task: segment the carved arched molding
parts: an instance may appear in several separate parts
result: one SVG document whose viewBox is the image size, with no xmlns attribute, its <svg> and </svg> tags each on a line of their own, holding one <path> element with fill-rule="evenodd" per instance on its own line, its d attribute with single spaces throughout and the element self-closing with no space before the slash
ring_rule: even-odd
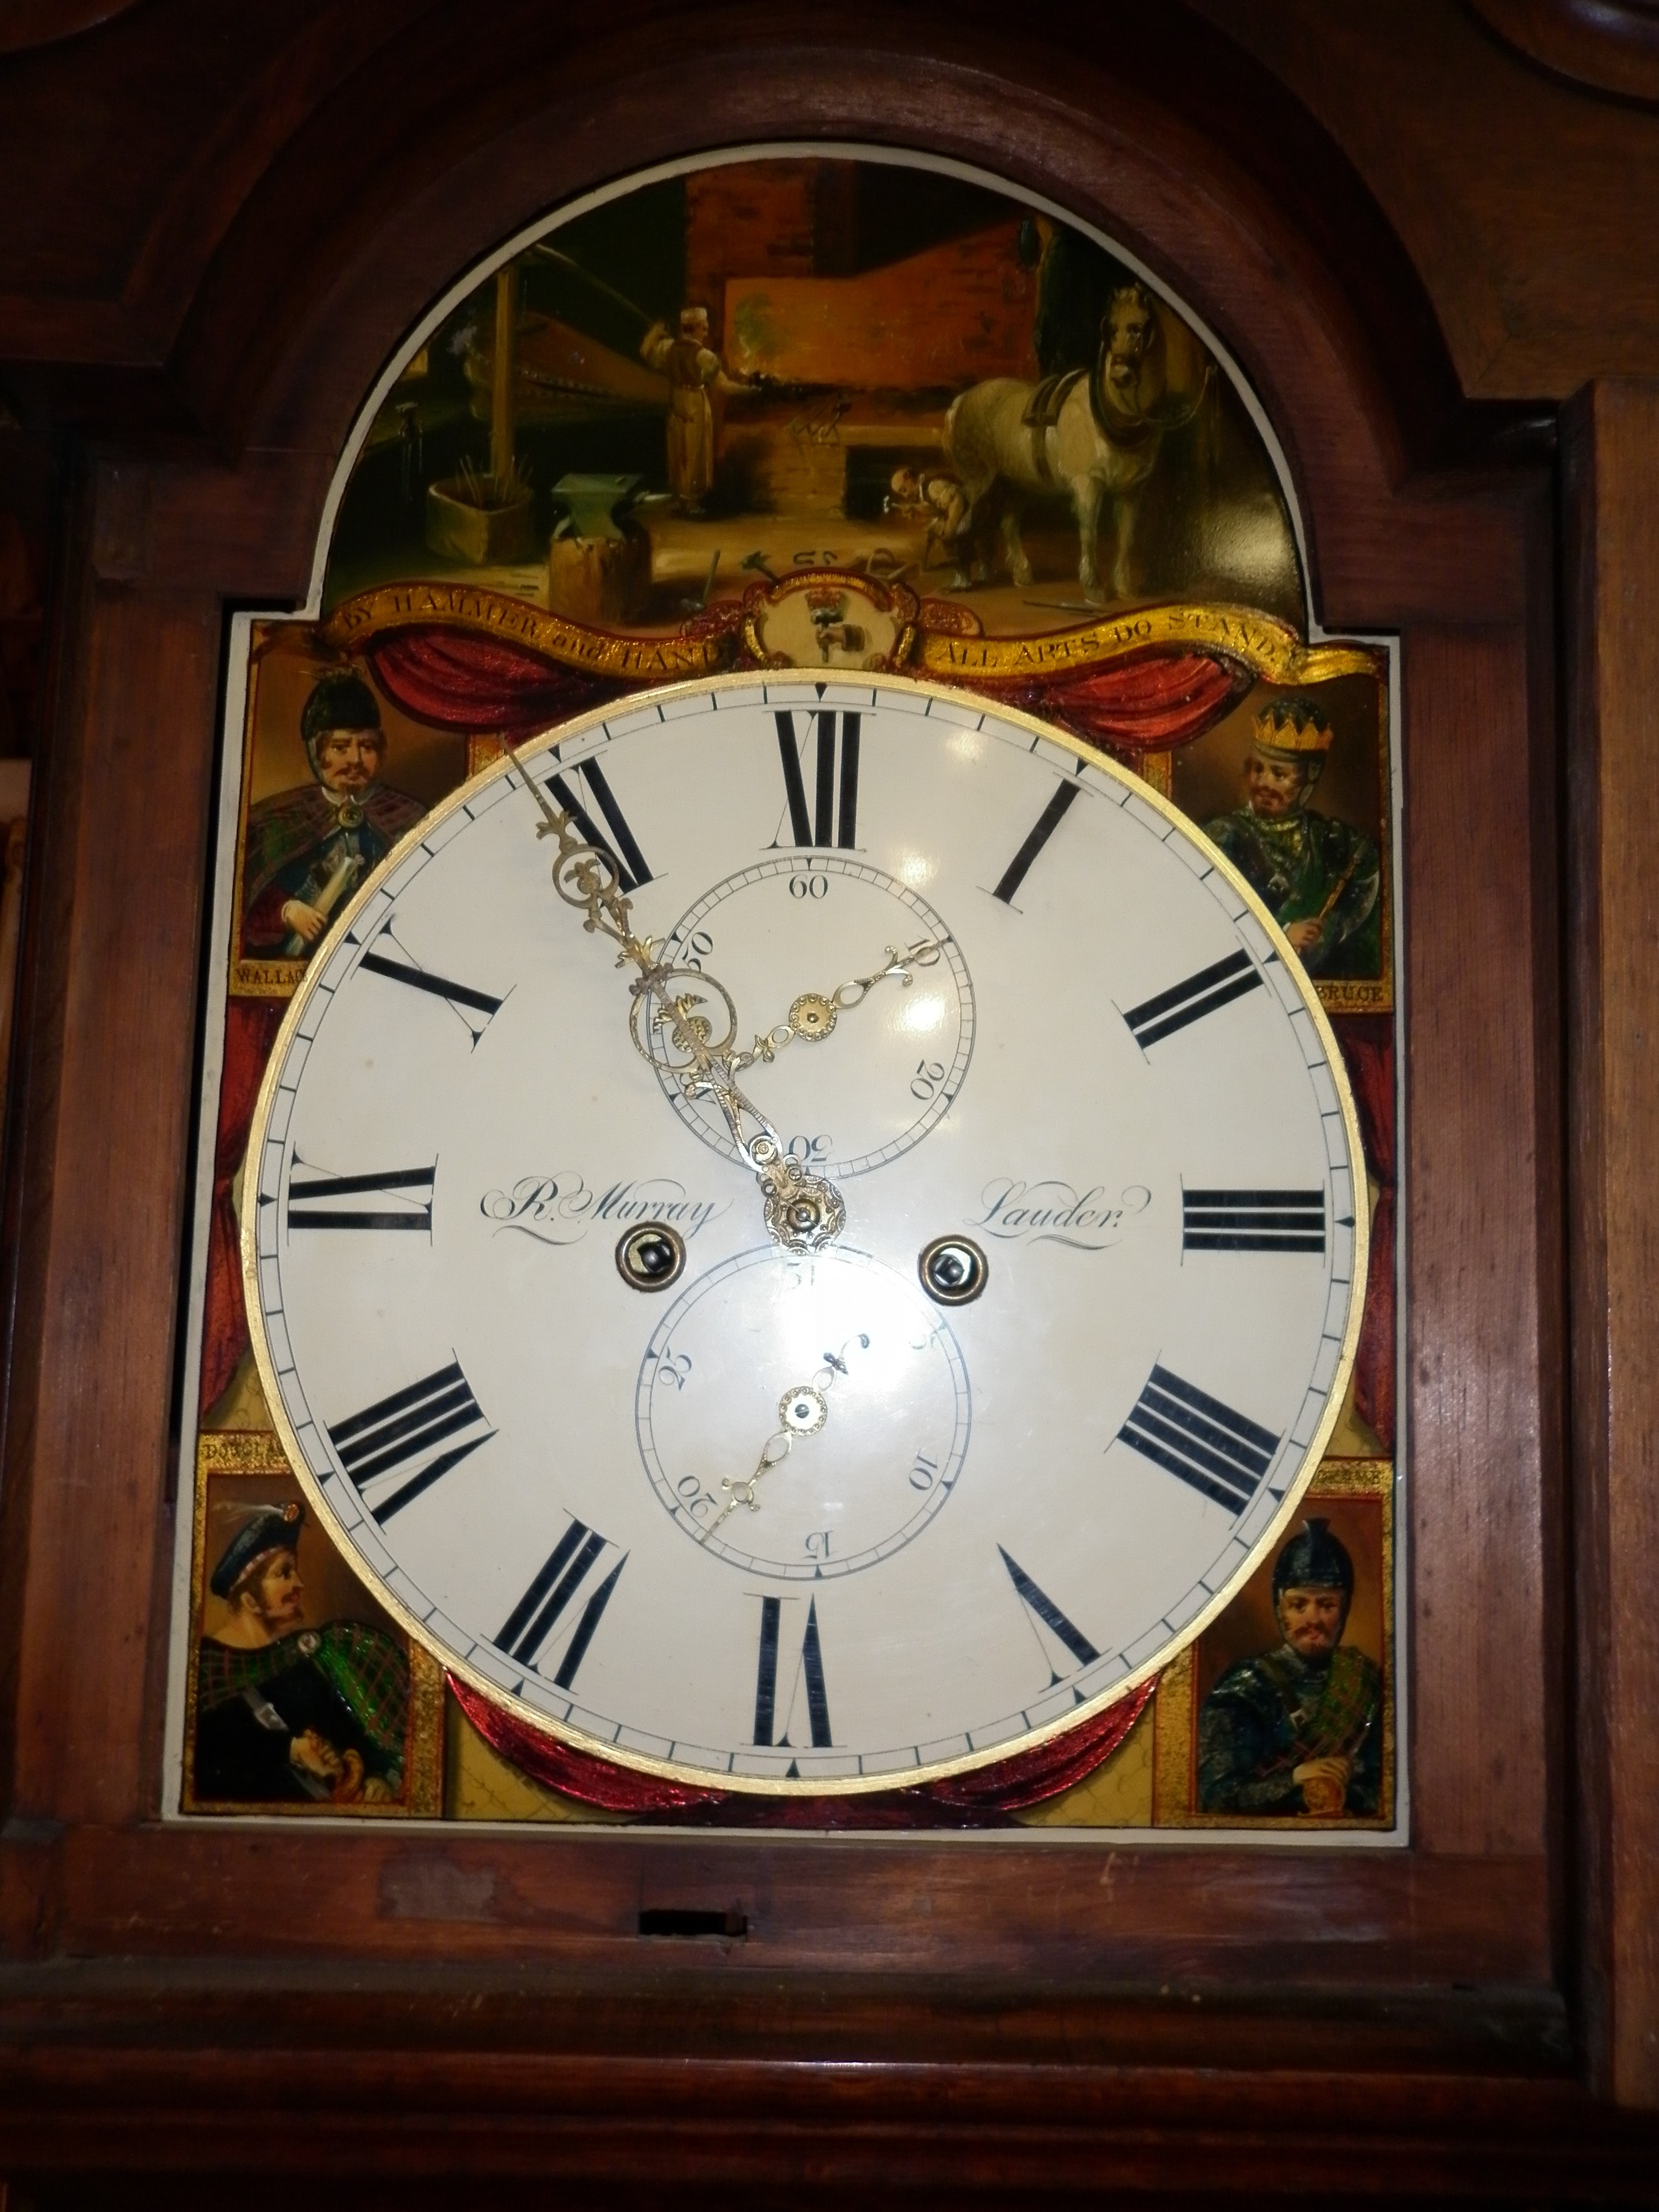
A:
<svg viewBox="0 0 1659 2212">
<path fill-rule="evenodd" d="M 427 82 L 424 132 L 395 139 L 349 87 L 343 90 L 369 140 L 369 171 L 330 198 L 319 191 L 318 149 L 331 133 L 327 106 L 271 165 L 224 240 L 179 339 L 178 368 L 202 416 L 217 418 L 232 451 L 308 455 L 317 498 L 379 368 L 429 302 L 483 254 L 544 210 L 617 175 L 713 148 L 784 139 L 905 145 L 959 159 L 1053 199 L 1130 246 L 1218 331 L 1259 390 L 1286 449 L 1306 523 L 1316 603 L 1328 624 L 1388 623 L 1406 604 L 1490 613 L 1494 545 L 1514 532 L 1466 502 L 1454 527 L 1447 503 L 1399 493 L 1441 438 L 1461 399 L 1437 322 L 1401 248 L 1332 141 L 1268 79 L 1249 88 L 1283 112 L 1284 128 L 1253 168 L 1231 149 L 1221 119 L 1249 61 L 1206 33 L 1159 52 L 1157 34 L 1121 38 L 1108 70 L 1035 37 L 1016 45 L 984 27 L 917 30 L 902 19 L 779 35 L 775 17 L 710 9 L 684 46 L 621 31 L 493 82 L 489 105 L 441 111 Z M 1380 579 L 1398 562 L 1406 601 Z M 1412 549 L 1378 565 L 1381 544 Z M 310 555 L 289 568 L 297 591 Z"/>
<path fill-rule="evenodd" d="M 1651 0 L 1468 0 L 1482 21 L 1508 44 L 1551 73 L 1596 90 L 1645 104 L 1659 105 L 1659 7 Z"/>
<path fill-rule="evenodd" d="M 0 17 L 0 53 L 13 52 L 53 45 L 78 35 L 126 13 L 139 4 L 141 0 L 9 0 Z"/>
</svg>

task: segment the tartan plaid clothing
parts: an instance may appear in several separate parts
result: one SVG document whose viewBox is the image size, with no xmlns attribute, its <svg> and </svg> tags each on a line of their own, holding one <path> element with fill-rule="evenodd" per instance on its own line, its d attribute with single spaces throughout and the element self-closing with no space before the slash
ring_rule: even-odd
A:
<svg viewBox="0 0 1659 2212">
<path fill-rule="evenodd" d="M 198 1653 L 195 1785 L 198 1799 L 251 1802 L 295 1798 L 310 1793 L 289 1758 L 294 1738 L 312 1730 L 337 1752 L 357 1751 L 367 1773 L 401 1790 L 410 1697 L 410 1672 L 406 1653 L 394 1638 L 364 1623 L 337 1620 L 319 1629 L 295 1631 L 258 1650 L 240 1650 L 204 1638 Z"/>
<path fill-rule="evenodd" d="M 1382 1675 L 1375 1662 L 1355 1648 L 1341 1644 L 1321 1663 L 1304 1661 L 1288 1644 L 1231 1667 L 1221 1675 L 1206 1698 L 1199 1720 L 1198 1781 L 1200 1810 L 1292 1817 L 1308 1810 L 1292 1770 L 1304 1761 L 1344 1755 L 1353 1759 L 1343 1811 L 1351 1816 L 1376 1814 L 1381 1794 Z"/>
</svg>

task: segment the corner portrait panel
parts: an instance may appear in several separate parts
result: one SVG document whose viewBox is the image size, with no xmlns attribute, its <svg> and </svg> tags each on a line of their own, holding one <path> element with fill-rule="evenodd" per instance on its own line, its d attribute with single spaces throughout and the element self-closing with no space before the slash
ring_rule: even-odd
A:
<svg viewBox="0 0 1659 2212">
<path fill-rule="evenodd" d="M 1291 1528 L 1243 1589 L 1162 1677 L 1156 1702 L 1155 1818 L 1156 1826 L 1312 1830 L 1392 1828 L 1395 1820 L 1395 1715 L 1393 1469 L 1387 1461 L 1327 1461 L 1310 1486 Z"/>
<path fill-rule="evenodd" d="M 198 1446 L 191 1672 L 187 1702 L 183 1808 L 187 1812 L 433 1816 L 442 1811 L 442 1674 L 368 1595 L 310 1517 L 301 1492 L 272 1436 L 247 1432 L 203 1437 Z"/>
<path fill-rule="evenodd" d="M 1374 676 L 1348 675 L 1291 689 L 1259 682 L 1230 714 L 1170 756 L 1170 796 L 1234 861 L 1281 925 L 1313 979 L 1328 1012 L 1387 1012 L 1392 1006 L 1390 853 L 1386 689 Z"/>
<path fill-rule="evenodd" d="M 343 664 L 312 624 L 258 625 L 252 647 L 234 903 L 235 936 L 229 986 L 235 994 L 289 996 L 337 914 L 392 847 L 468 774 L 466 738 L 414 720 L 382 696 L 362 665 Z"/>
</svg>

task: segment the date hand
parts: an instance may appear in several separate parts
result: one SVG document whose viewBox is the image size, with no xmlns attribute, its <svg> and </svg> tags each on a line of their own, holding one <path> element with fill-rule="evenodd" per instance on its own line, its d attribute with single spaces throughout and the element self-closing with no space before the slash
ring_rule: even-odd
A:
<svg viewBox="0 0 1659 2212">
<path fill-rule="evenodd" d="M 726 1503 L 702 1534 L 706 1539 L 740 1505 L 751 1512 L 761 1510 L 755 1487 L 762 1478 L 787 1457 L 796 1438 L 817 1433 L 824 1425 L 828 1413 L 828 1395 L 837 1377 L 849 1373 L 844 1355 L 854 1343 L 867 1351 L 870 1339 L 861 1333 L 843 1344 L 840 1354 L 824 1352 L 822 1364 L 808 1382 L 790 1387 L 778 1402 L 779 1428 L 766 1439 L 752 1472 L 743 1479 L 721 1478 L 721 1488 L 727 1492 Z"/>
<path fill-rule="evenodd" d="M 510 739 L 504 745 L 544 817 L 536 835 L 558 841 L 551 876 L 559 898 L 582 911 L 586 931 L 608 937 L 619 947 L 617 966 L 635 965 L 639 974 L 630 987 L 629 1030 L 635 1048 L 654 1069 L 678 1084 L 686 1098 L 711 1097 L 727 1122 L 733 1143 L 762 1187 L 765 1225 L 776 1241 L 794 1252 L 816 1252 L 838 1236 L 846 1221 L 845 1203 L 835 1185 L 792 1160 L 776 1131 L 737 1084 L 737 1073 L 763 1054 L 732 1054 L 738 1026 L 735 1004 L 723 985 L 700 971 L 665 963 L 660 943 L 633 931 L 630 904 L 611 854 L 580 837 L 574 814 L 554 806 L 525 767 Z"/>
<path fill-rule="evenodd" d="M 926 939 L 907 948 L 886 946 L 887 963 L 870 975 L 848 980 L 829 994 L 805 992 L 792 1003 L 787 1022 L 756 1037 L 752 1047 L 733 1056 L 732 1066 L 738 1069 L 771 1060 L 791 1042 L 817 1042 L 833 1031 L 839 1015 L 860 1005 L 877 985 L 890 978 L 897 980 L 903 989 L 911 987 L 914 969 L 934 965 L 944 953 L 941 943 Z"/>
</svg>

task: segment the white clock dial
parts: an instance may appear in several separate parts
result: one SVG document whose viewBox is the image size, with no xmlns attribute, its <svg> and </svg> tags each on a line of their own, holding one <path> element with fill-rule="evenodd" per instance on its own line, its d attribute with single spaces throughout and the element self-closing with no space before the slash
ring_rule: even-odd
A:
<svg viewBox="0 0 1659 2212">
<path fill-rule="evenodd" d="M 370 881 L 315 962 L 279 1037 L 253 1127 L 243 1252 L 257 1353 L 273 1414 L 318 1509 L 386 1601 L 444 1663 L 525 1717 L 605 1755 L 722 1786 L 797 1793 L 890 1787 L 1007 1753 L 1079 1717 L 1164 1663 L 1240 1583 L 1287 1520 L 1335 1419 L 1358 1327 L 1366 1236 L 1357 1126 L 1328 1029 L 1285 941 L 1217 852 L 1146 787 L 1024 718 L 921 684 L 735 680 L 635 702 L 526 750 L 521 769 L 612 859 L 635 932 L 736 1004 L 740 1045 L 853 982 L 835 1015 L 741 1070 L 741 1091 L 798 1162 L 841 1187 L 846 1224 L 821 1251 L 788 1251 L 768 1237 L 758 1182 L 708 1085 L 692 1097 L 637 1054 L 638 974 L 555 892 L 520 767 L 492 769 L 436 811 Z M 617 1246 L 655 1224 L 654 1278 L 629 1279 Z"/>
</svg>

